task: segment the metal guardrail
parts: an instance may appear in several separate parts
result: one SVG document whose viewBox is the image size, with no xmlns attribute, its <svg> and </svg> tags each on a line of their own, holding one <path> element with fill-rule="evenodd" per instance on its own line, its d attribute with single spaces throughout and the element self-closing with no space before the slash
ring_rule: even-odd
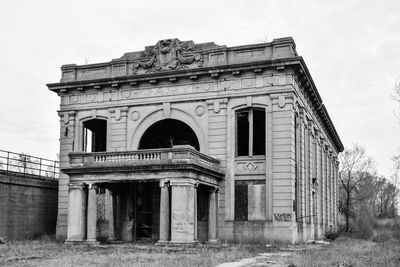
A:
<svg viewBox="0 0 400 267">
<path fill-rule="evenodd" d="M 27 154 L 10 152 L 11 151 L 0 150 L 0 171 L 4 171 L 7 173 L 17 173 L 22 174 L 25 176 L 37 176 L 41 178 L 50 179 L 58 179 L 59 175 L 59 162 L 42 158 L 31 156 Z"/>
</svg>

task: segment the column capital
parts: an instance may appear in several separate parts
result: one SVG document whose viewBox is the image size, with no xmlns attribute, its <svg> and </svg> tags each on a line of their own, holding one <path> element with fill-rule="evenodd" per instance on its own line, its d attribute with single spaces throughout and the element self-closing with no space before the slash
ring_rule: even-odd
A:
<svg viewBox="0 0 400 267">
<path fill-rule="evenodd" d="M 68 186 L 69 189 L 83 189 L 85 188 L 85 184 L 83 183 L 69 183 Z"/>
<path fill-rule="evenodd" d="M 178 179 L 174 179 L 169 181 L 171 187 L 172 186 L 190 186 L 196 188 L 197 188 L 198 184 L 196 181 L 196 180 L 188 178 L 182 178 Z"/>
<path fill-rule="evenodd" d="M 86 183 L 88 187 L 89 190 L 94 189 L 96 190 L 97 189 L 97 185 L 94 183 Z"/>
<path fill-rule="evenodd" d="M 208 186 L 208 189 L 210 193 L 218 193 L 219 191 L 219 187 L 210 186 L 209 188 Z"/>
<path fill-rule="evenodd" d="M 76 111 L 59 111 L 57 112 L 62 122 L 64 122 L 64 124 L 71 124 L 71 126 L 74 122 L 76 114 Z"/>
<path fill-rule="evenodd" d="M 169 187 L 170 185 L 170 181 L 166 179 L 161 179 L 163 180 L 160 180 L 159 184 L 160 188 Z"/>
</svg>

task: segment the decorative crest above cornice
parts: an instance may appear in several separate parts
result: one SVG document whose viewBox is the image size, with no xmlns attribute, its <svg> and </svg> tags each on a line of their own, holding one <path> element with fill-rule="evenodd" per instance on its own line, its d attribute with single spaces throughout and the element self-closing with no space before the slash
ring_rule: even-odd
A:
<svg viewBox="0 0 400 267">
<path fill-rule="evenodd" d="M 196 51 L 196 46 L 187 42 L 182 42 L 175 38 L 176 39 L 167 39 L 158 41 L 156 45 L 149 51 L 144 51 L 140 59 L 133 64 L 133 73 L 137 74 L 140 70 L 144 70 L 145 73 L 150 73 L 160 71 L 165 71 L 183 69 L 188 69 L 194 62 L 195 66 L 192 67 L 202 67 L 204 62 L 203 56 Z"/>
</svg>

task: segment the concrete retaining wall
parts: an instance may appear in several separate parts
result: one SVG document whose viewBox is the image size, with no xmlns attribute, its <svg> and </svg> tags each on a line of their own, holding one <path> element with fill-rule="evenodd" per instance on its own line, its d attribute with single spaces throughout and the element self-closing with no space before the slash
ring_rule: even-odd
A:
<svg viewBox="0 0 400 267">
<path fill-rule="evenodd" d="M 25 177 L 18 174 L 7 174 L 0 171 L 0 237 L 10 240 L 15 239 L 23 239 L 38 236 L 46 233 L 51 234 L 55 233 L 57 210 L 58 184 L 58 180 L 46 180 L 28 176 Z"/>
</svg>

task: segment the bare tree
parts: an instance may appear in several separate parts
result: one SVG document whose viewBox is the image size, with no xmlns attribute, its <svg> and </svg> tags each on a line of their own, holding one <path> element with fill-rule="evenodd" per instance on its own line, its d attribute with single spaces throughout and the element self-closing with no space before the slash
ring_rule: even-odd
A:
<svg viewBox="0 0 400 267">
<path fill-rule="evenodd" d="M 395 101 L 400 105 L 400 77 L 396 80 L 395 84 L 395 88 L 393 96 L 392 96 Z M 400 119 L 400 113 L 399 115 L 400 110 L 400 106 L 399 109 L 398 108 L 397 113 L 395 109 L 395 116 Z"/>
<path fill-rule="evenodd" d="M 349 230 L 349 226 L 350 218 L 354 217 L 355 213 L 354 213 L 355 195 L 357 188 L 357 186 L 369 178 L 374 169 L 374 164 L 372 159 L 367 155 L 364 147 L 357 144 L 354 144 L 352 148 L 346 148 L 344 152 L 340 154 L 340 160 L 341 164 L 339 172 L 339 178 L 341 185 L 341 194 L 340 211 L 344 214 L 346 223 L 345 228 L 346 232 L 350 231 Z"/>
<path fill-rule="evenodd" d="M 394 114 L 399 120 L 400 123 L 400 77 L 396 80 L 395 84 L 395 88 L 393 96 L 392 96 L 394 100 L 395 101 L 397 102 L 399 106 L 397 110 L 395 108 L 394 113 Z M 398 155 L 392 158 L 395 164 L 395 168 L 399 171 L 400 171 L 400 155 Z"/>
</svg>

